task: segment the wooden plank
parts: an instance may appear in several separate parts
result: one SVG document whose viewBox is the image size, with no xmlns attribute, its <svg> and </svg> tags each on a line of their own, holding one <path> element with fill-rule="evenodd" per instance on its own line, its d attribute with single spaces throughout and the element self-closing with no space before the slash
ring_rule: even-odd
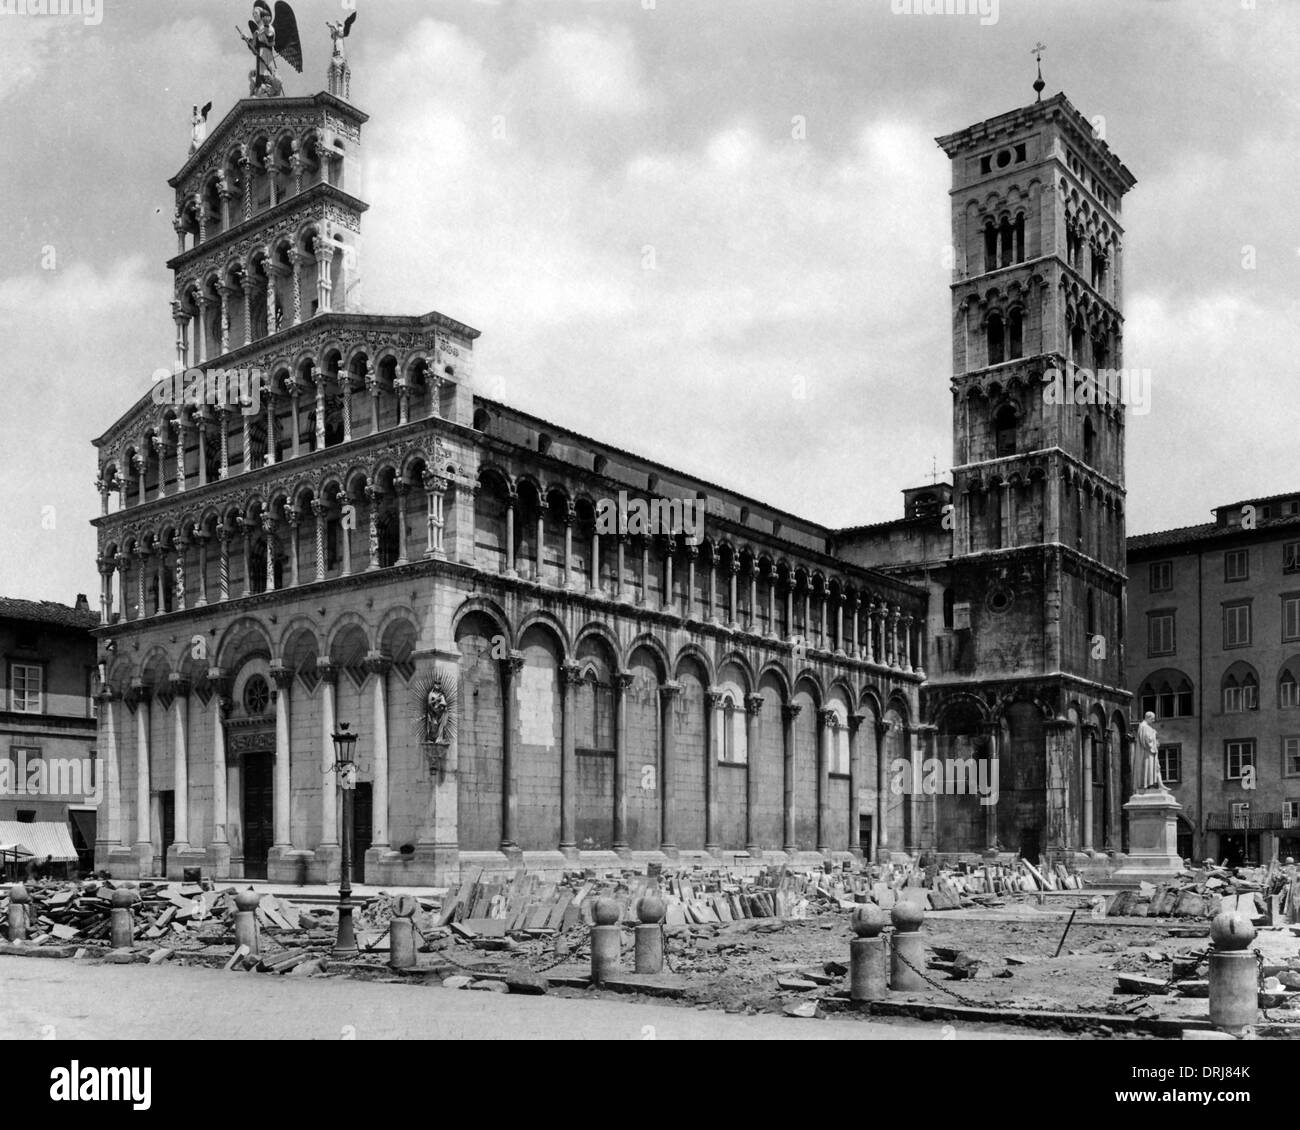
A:
<svg viewBox="0 0 1300 1130">
<path fill-rule="evenodd" d="M 453 898 L 450 891 L 445 895 L 442 910 L 437 923 L 438 926 L 448 926 L 461 908 L 462 904 L 469 896 L 482 873 L 482 867 L 474 867 L 467 873 L 457 893 Z"/>
<path fill-rule="evenodd" d="M 557 930 L 561 929 L 565 914 L 573 898 L 573 891 L 561 891 L 555 901 L 551 911 L 547 918 L 546 927 Z"/>
</svg>

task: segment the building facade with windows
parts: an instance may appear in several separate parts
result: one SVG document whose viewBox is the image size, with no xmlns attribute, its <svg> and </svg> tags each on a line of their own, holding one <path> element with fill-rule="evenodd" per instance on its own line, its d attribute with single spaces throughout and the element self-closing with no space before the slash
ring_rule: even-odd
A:
<svg viewBox="0 0 1300 1130">
<path fill-rule="evenodd" d="M 359 732 L 354 857 L 366 882 L 447 883 L 467 864 L 504 868 L 655 859 L 828 856 L 904 845 L 903 810 L 881 785 L 884 766 L 919 754 L 925 590 L 832 553 L 833 530 L 477 395 L 471 365 L 477 330 L 437 312 L 413 317 L 363 313 L 359 305 L 362 131 L 367 118 L 336 89 L 309 97 L 254 97 L 238 102 L 171 179 L 176 194 L 174 280 L 177 379 L 148 389 L 97 439 L 101 504 L 97 525 L 101 592 L 99 721 L 106 787 L 96 858 L 115 875 L 180 874 L 189 866 L 220 876 L 326 881 L 337 875 L 342 837 L 331 735 L 343 721 Z"/>
<path fill-rule="evenodd" d="M 1185 810 L 1181 839 L 1184 853 L 1255 862 L 1300 855 L 1300 493 L 1247 500 L 1215 508 L 1212 523 L 1129 538 L 1130 668 L 1136 718 L 1149 709 L 1157 715 L 1163 774 Z"/>
<path fill-rule="evenodd" d="M 96 836 L 99 772 L 93 691 L 96 683 L 96 642 L 91 633 L 99 622 L 82 595 L 74 606 L 0 597 L 0 826 L 0 842 L 25 842 L 41 859 L 65 847 L 56 862 L 91 867 Z M 60 830 L 53 835 L 47 833 L 52 825 Z M 16 824 L 31 829 L 27 835 Z"/>
</svg>

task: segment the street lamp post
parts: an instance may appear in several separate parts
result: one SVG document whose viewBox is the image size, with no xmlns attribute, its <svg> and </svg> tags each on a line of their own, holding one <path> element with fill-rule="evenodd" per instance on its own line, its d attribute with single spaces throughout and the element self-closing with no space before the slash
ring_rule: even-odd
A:
<svg viewBox="0 0 1300 1130">
<path fill-rule="evenodd" d="M 355 787 L 356 769 L 354 758 L 358 735 L 349 731 L 349 723 L 340 723 L 338 730 L 332 736 L 336 757 L 335 768 L 342 793 L 342 823 L 341 878 L 339 892 L 339 919 L 337 940 L 333 952 L 335 958 L 346 959 L 357 955 L 358 949 L 353 929 L 351 895 L 351 861 L 353 830 L 353 800 Z"/>
</svg>

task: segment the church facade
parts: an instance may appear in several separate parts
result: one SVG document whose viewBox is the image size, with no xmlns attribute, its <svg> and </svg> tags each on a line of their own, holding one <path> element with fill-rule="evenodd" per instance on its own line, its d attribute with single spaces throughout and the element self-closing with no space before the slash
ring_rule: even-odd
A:
<svg viewBox="0 0 1300 1130">
<path fill-rule="evenodd" d="M 332 735 L 343 722 L 360 734 L 353 848 L 358 878 L 384 884 L 447 884 L 466 866 L 550 868 L 702 859 L 746 863 L 772 853 L 803 862 L 894 850 L 1085 849 L 1115 842 L 1123 713 L 1123 411 L 1048 407 L 1039 390 L 1047 366 L 1120 353 L 1118 198 L 1133 181 L 1061 96 L 942 140 L 954 162 L 955 485 L 909 493 L 904 521 L 849 532 L 831 529 L 479 396 L 472 381 L 476 329 L 436 312 L 411 318 L 360 312 L 362 131 L 367 120 L 335 82 L 331 94 L 245 98 L 195 148 L 176 176 L 175 369 L 99 437 L 100 755 L 105 771 L 95 862 L 118 876 L 159 874 L 331 881 L 338 873 L 342 834 Z M 1001 799 L 910 790 L 897 768 L 951 755 L 1001 764 Z"/>
</svg>

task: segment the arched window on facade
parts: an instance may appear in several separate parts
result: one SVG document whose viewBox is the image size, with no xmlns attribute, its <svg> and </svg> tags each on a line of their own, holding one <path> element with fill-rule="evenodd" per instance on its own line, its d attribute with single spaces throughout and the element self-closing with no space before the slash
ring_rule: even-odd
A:
<svg viewBox="0 0 1300 1130">
<path fill-rule="evenodd" d="M 1016 410 L 1012 405 L 1008 404 L 1001 407 L 996 414 L 994 422 L 995 440 L 995 451 L 996 457 L 1002 457 L 1014 455 L 1017 449 L 1017 429 L 1018 423 Z"/>
<path fill-rule="evenodd" d="M 1285 664 L 1281 672 L 1278 687 L 1278 708 L 1283 709 L 1295 709 L 1300 708 L 1300 657 L 1294 657 Z"/>
<path fill-rule="evenodd" d="M 1003 320 L 1000 314 L 994 313 L 989 316 L 987 324 L 987 352 L 989 365 L 996 365 L 1002 363 L 1005 358 L 1005 337 Z"/>
<path fill-rule="evenodd" d="M 1023 356 L 1023 312 L 1017 308 L 1010 312 L 1008 320 L 1008 359 L 1016 359 Z"/>
<path fill-rule="evenodd" d="M 1225 674 L 1222 683 L 1222 693 L 1223 709 L 1225 713 L 1236 713 L 1258 710 L 1259 706 L 1258 689 L 1258 679 L 1253 669 L 1244 663 L 1234 663 Z"/>
<path fill-rule="evenodd" d="M 1085 417 L 1083 428 L 1083 459 L 1085 463 L 1092 465 L 1095 453 L 1095 428 L 1090 417 Z"/>
</svg>

